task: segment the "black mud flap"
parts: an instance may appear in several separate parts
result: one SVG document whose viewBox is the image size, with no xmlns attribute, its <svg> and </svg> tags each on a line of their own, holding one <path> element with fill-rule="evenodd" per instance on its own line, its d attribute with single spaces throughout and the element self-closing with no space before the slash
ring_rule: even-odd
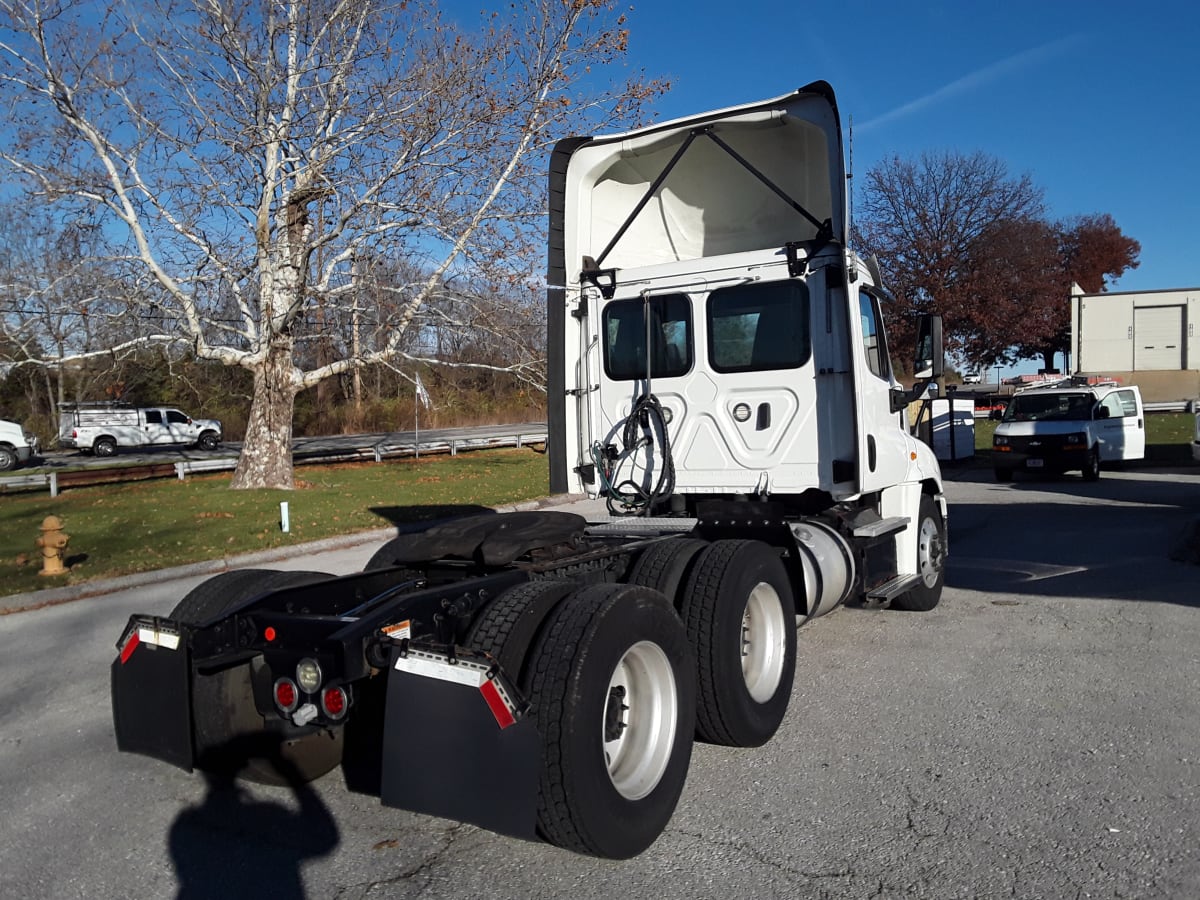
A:
<svg viewBox="0 0 1200 900">
<path fill-rule="evenodd" d="M 111 700 L 118 750 L 150 756 L 191 772 L 194 765 L 192 731 L 189 651 L 185 625 L 154 617 L 134 615 L 117 646 L 119 652 L 111 667 Z"/>
<path fill-rule="evenodd" d="M 541 766 L 539 738 L 532 718 L 523 715 L 525 703 L 494 663 L 472 652 L 409 648 L 393 650 L 387 687 L 380 798 L 385 805 L 474 824 L 497 833 L 533 840 L 536 836 L 537 791 Z"/>
</svg>

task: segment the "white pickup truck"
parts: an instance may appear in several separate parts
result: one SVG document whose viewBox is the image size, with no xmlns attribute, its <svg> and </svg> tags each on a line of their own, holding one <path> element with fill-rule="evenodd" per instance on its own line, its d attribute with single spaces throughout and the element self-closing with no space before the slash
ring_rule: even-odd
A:
<svg viewBox="0 0 1200 900">
<path fill-rule="evenodd" d="M 0 471 L 6 471 L 14 469 L 26 463 L 37 454 L 37 440 L 35 436 L 25 431 L 19 423 L 0 419 Z"/>
<path fill-rule="evenodd" d="M 996 481 L 1010 481 L 1015 470 L 1060 472 L 1080 469 L 1085 480 L 1099 479 L 1101 462 L 1143 459 L 1146 447 L 1144 406 L 1138 387 L 1112 384 L 1092 385 L 1080 384 L 1026 389 L 1014 395 L 994 433 L 992 458 Z"/>
<path fill-rule="evenodd" d="M 219 420 L 193 418 L 177 409 L 164 407 L 135 407 L 131 405 L 98 403 L 61 404 L 58 441 L 60 446 L 74 448 L 100 456 L 112 456 L 121 448 L 140 448 L 154 446 L 193 446 L 205 450 L 216 450 L 222 438 L 222 426 Z"/>
</svg>

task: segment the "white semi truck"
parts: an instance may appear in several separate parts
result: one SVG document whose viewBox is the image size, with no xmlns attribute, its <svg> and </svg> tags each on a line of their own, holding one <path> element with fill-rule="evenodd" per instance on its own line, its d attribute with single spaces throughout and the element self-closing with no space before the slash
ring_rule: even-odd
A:
<svg viewBox="0 0 1200 900">
<path fill-rule="evenodd" d="M 848 249 L 842 138 L 833 91 L 821 81 L 782 97 L 619 135 L 562 140 L 551 159 L 548 317 L 550 486 L 553 492 L 605 498 L 613 515 L 590 520 L 554 510 L 468 517 L 393 539 L 354 575 L 247 570 L 224 573 L 197 587 L 165 618 L 135 614 L 121 634 L 111 674 L 118 747 L 192 769 L 228 771 L 268 782 L 313 779 L 341 764 L 351 789 L 377 793 L 384 804 L 450 818 L 604 857 L 627 858 L 647 848 L 668 824 L 684 786 L 694 739 L 745 748 L 769 741 L 785 717 L 792 694 L 797 626 L 844 603 L 927 611 L 939 603 L 944 577 L 947 514 L 938 462 L 928 447 L 911 437 L 904 410 L 921 389 L 904 390 L 893 376 L 882 318 L 889 301 L 875 266 Z M 916 365 L 933 378 L 942 371 L 940 322 L 923 320 Z"/>
</svg>

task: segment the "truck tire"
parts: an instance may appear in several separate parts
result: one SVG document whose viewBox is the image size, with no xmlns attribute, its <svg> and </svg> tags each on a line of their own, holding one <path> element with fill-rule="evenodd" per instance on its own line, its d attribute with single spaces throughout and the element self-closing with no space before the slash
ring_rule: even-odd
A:
<svg viewBox="0 0 1200 900">
<path fill-rule="evenodd" d="M 674 812 L 686 778 L 693 741 L 695 698 L 694 657 L 676 612 L 660 593 L 635 585 L 594 584 L 580 588 L 554 609 L 527 661 L 524 687 L 533 704 L 533 717 L 542 742 L 543 760 L 538 803 L 538 831 L 547 842 L 577 852 L 615 859 L 629 858 L 645 850 L 663 831 Z"/>
<path fill-rule="evenodd" d="M 117 445 L 114 439 L 110 437 L 101 437 L 95 441 L 92 448 L 95 456 L 102 457 L 111 457 L 116 455 L 117 449 Z"/>
<path fill-rule="evenodd" d="M 681 598 L 680 589 L 696 558 L 709 544 L 704 540 L 688 538 L 661 541 L 650 546 L 637 557 L 626 579 L 627 583 L 640 585 L 654 589 L 665 595 L 676 608 L 680 608 Z"/>
<path fill-rule="evenodd" d="M 917 571 L 922 580 L 913 588 L 892 601 L 889 608 L 911 611 L 929 611 L 936 607 L 940 601 L 945 579 L 945 551 L 946 541 L 945 526 L 936 503 L 930 495 L 923 494 L 920 502 L 918 524 Z"/>
<path fill-rule="evenodd" d="M 192 701 L 196 766 L 203 771 L 240 778 L 263 784 L 282 785 L 315 780 L 335 767 L 342 760 L 342 729 L 333 732 L 319 731 L 269 745 L 266 741 L 270 736 L 263 717 L 255 706 L 252 685 L 252 661 L 209 674 L 195 673 L 192 682 Z M 332 577 L 323 573 L 247 569 L 222 573 L 202 583 L 185 596 L 170 614 L 170 618 L 192 624 L 202 623 L 265 591 L 303 584 Z M 247 752 L 257 739 L 263 739 L 264 756 Z"/>
<path fill-rule="evenodd" d="M 1093 447 L 1089 452 L 1082 469 L 1082 476 L 1083 480 L 1091 482 L 1097 481 L 1100 477 L 1100 459 L 1098 447 Z"/>
<path fill-rule="evenodd" d="M 739 747 L 761 746 L 774 735 L 785 716 L 792 688 L 796 657 L 795 602 L 790 580 L 778 552 L 759 540 L 720 540 L 699 554 L 684 591 L 681 613 L 689 639 L 696 650 L 698 669 L 697 735 L 706 742 Z"/>
<path fill-rule="evenodd" d="M 464 640 L 466 646 L 488 653 L 499 662 L 506 675 L 520 685 L 528 654 L 543 623 L 555 606 L 578 586 L 572 582 L 536 581 L 521 584 L 504 592 L 489 604 L 471 626 Z"/>
<path fill-rule="evenodd" d="M 0 471 L 9 471 L 15 469 L 18 461 L 16 453 L 7 447 L 0 446 Z"/>
<path fill-rule="evenodd" d="M 206 451 L 213 451 L 219 448 L 219 440 L 217 434 L 212 431 L 205 431 L 199 437 L 197 443 L 198 449 Z"/>
</svg>

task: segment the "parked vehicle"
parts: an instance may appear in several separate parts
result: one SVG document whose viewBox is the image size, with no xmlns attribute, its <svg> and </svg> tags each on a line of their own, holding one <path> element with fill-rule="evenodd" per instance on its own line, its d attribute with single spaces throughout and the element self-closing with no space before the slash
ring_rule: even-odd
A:
<svg viewBox="0 0 1200 900">
<path fill-rule="evenodd" d="M 357 575 L 251 570 L 224 572 L 188 593 L 167 617 L 134 614 L 121 634 L 111 682 L 117 747 L 178 765 L 274 782 L 317 778 L 341 763 L 350 788 L 378 793 L 384 804 L 460 820 L 603 857 L 626 858 L 647 848 L 668 824 L 684 786 L 694 738 L 740 748 L 770 741 L 788 710 L 796 667 L 796 627 L 845 603 L 930 611 L 942 598 L 947 512 L 938 460 L 909 433 L 905 410 L 944 369 L 939 318 L 922 318 L 914 370 L 929 379 L 906 391 L 893 375 L 881 313 L 888 300 L 875 265 L 847 248 L 846 183 L 835 95 L 820 81 L 784 97 L 611 136 L 567 139 L 552 152 L 548 311 L 550 484 L 552 491 L 605 498 L 615 516 L 596 522 L 559 511 L 518 512 L 453 520 L 389 541 Z"/>
<path fill-rule="evenodd" d="M 140 407 L 119 403 L 66 403 L 60 405 L 59 445 L 102 456 L 112 456 L 120 449 L 186 445 L 205 450 L 216 450 L 222 438 L 222 426 L 219 420 L 194 418 L 177 409 L 165 407 Z"/>
<path fill-rule="evenodd" d="M 26 464 L 38 455 L 38 441 L 36 435 L 25 431 L 19 423 L 0 419 L 0 471 L 9 471 Z"/>
<path fill-rule="evenodd" d="M 981 373 L 977 372 L 967 373 L 962 376 L 962 383 L 965 385 L 982 383 L 983 377 Z"/>
<path fill-rule="evenodd" d="M 1145 414 L 1140 389 L 1131 385 L 1081 383 L 1067 387 L 1030 388 L 1015 394 L 1003 414 L 993 436 L 993 466 L 996 481 L 1010 481 L 1015 470 L 1061 472 L 1080 469 L 1085 480 L 1098 480 L 1102 462 L 1143 459 L 1145 452 Z"/>
</svg>

